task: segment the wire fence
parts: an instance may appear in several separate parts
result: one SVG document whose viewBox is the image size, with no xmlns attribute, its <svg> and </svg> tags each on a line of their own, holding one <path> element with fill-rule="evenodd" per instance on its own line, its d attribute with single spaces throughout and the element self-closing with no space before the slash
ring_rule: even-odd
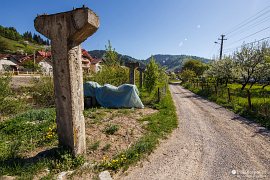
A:
<svg viewBox="0 0 270 180">
<path fill-rule="evenodd" d="M 270 91 L 262 88 L 258 89 L 249 89 L 241 90 L 241 88 L 233 88 L 222 86 L 217 86 L 212 83 L 207 83 L 198 82 L 194 83 L 190 83 L 188 88 L 200 95 L 204 96 L 211 100 L 215 101 L 218 103 L 231 108 L 238 112 L 251 114 L 263 119 L 270 121 Z"/>
</svg>

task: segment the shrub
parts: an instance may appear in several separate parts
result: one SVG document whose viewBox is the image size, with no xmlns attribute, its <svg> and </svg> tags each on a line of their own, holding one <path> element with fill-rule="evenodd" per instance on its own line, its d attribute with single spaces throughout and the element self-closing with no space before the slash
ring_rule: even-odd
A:
<svg viewBox="0 0 270 180">
<path fill-rule="evenodd" d="M 155 86 L 156 86 L 158 80 L 159 72 L 159 68 L 155 61 L 156 60 L 152 57 L 149 64 L 147 65 L 146 70 L 144 74 L 144 85 L 147 90 L 149 93 L 153 91 Z"/>
<path fill-rule="evenodd" d="M 54 105 L 54 90 L 53 81 L 51 77 L 40 77 L 42 78 L 36 79 L 34 81 L 34 85 L 32 89 L 32 93 L 33 99 L 36 104 L 37 105 L 43 107 L 53 107 Z"/>
<path fill-rule="evenodd" d="M 24 108 L 24 102 L 22 99 L 18 98 L 14 98 L 15 95 L 10 86 L 11 77 L 9 76 L 0 76 L 0 114 L 3 115 L 8 115 L 17 113 L 23 110 Z"/>
<path fill-rule="evenodd" d="M 104 133 L 108 135 L 112 135 L 116 133 L 119 129 L 119 126 L 114 124 L 112 124 L 108 125 L 104 130 Z"/>
<path fill-rule="evenodd" d="M 102 70 L 95 74 L 91 77 L 85 77 L 85 81 L 94 81 L 102 85 L 106 84 L 110 84 L 116 86 L 122 85 L 123 84 L 128 83 L 129 79 L 129 72 L 128 68 L 119 66 L 103 66 Z"/>
<path fill-rule="evenodd" d="M 11 77 L 7 76 L 1 76 L 0 79 L 0 101 L 1 103 L 4 99 L 12 94 L 12 92 L 9 84 L 11 80 Z"/>
</svg>

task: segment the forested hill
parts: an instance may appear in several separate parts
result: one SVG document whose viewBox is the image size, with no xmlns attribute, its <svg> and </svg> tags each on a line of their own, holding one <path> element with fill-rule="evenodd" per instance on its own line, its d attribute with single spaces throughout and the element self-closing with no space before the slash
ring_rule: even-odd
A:
<svg viewBox="0 0 270 180">
<path fill-rule="evenodd" d="M 139 61 L 140 62 L 144 62 L 142 61 L 141 61 L 132 57 L 127 55 L 123 55 L 119 53 L 117 53 L 118 55 L 119 60 L 120 58 L 121 64 L 124 64 L 126 62 L 135 62 Z M 94 59 L 94 57 L 99 58 L 103 58 L 106 51 L 104 50 L 92 50 L 94 51 L 89 51 L 89 53 Z"/>
<path fill-rule="evenodd" d="M 157 54 L 159 55 L 153 55 L 157 63 L 164 67 L 166 67 L 169 71 L 173 71 L 178 68 L 180 68 L 182 64 L 186 61 L 190 59 L 200 60 L 201 62 L 208 63 L 212 61 L 208 59 L 195 56 L 181 55 L 163 55 Z M 137 61 L 141 62 L 145 64 L 149 62 L 151 58 L 151 57 L 145 60 L 139 60 L 135 58 L 125 55 L 124 55 L 118 53 L 119 58 L 121 61 L 123 65 L 124 62 L 131 61 Z M 89 52 L 92 57 L 102 58 L 104 55 L 106 51 L 104 50 L 94 50 Z"/>
<path fill-rule="evenodd" d="M 30 54 L 34 53 L 34 51 L 47 47 L 50 45 L 50 41 L 48 39 L 44 39 L 39 35 L 34 33 L 28 32 L 28 31 L 22 34 L 21 34 L 13 27 L 4 27 L 0 25 L 0 53 L 8 54 L 19 53 L 25 53 Z"/>
<path fill-rule="evenodd" d="M 163 55 L 159 54 L 157 55 L 153 55 L 153 56 L 157 63 L 164 67 L 166 67 L 169 71 L 173 71 L 177 68 L 180 68 L 183 64 L 186 61 L 190 59 L 198 60 L 204 63 L 208 63 L 212 61 L 209 59 L 199 57 L 195 56 L 181 55 Z M 149 62 L 151 58 L 150 56 L 146 61 L 147 62 Z"/>
</svg>

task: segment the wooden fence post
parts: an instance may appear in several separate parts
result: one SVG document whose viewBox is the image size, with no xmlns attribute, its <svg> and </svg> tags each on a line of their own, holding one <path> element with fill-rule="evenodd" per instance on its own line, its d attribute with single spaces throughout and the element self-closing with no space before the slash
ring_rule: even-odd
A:
<svg viewBox="0 0 270 180">
<path fill-rule="evenodd" d="M 228 89 L 228 102 L 230 102 L 231 101 L 231 97 L 230 90 L 228 87 L 227 91 Z"/>
<path fill-rule="evenodd" d="M 215 84 L 215 91 L 216 95 L 218 95 L 217 86 Z"/>
<path fill-rule="evenodd" d="M 247 90 L 248 102 L 248 107 L 250 111 L 252 108 L 251 99 L 251 95 L 249 90 Z"/>
</svg>

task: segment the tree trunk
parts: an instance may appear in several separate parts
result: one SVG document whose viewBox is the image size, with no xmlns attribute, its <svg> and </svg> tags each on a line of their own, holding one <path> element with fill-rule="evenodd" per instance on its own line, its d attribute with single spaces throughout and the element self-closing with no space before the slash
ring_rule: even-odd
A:
<svg viewBox="0 0 270 180">
<path fill-rule="evenodd" d="M 267 86 L 270 85 L 270 83 L 266 83 L 268 84 L 263 85 L 262 89 L 263 89 Z"/>
<path fill-rule="evenodd" d="M 226 88 L 228 84 L 228 78 L 226 78 Z"/>
<path fill-rule="evenodd" d="M 243 85 L 242 83 L 242 87 L 241 90 L 244 90 L 247 84 L 248 83 L 244 83 Z"/>
<path fill-rule="evenodd" d="M 251 83 L 249 90 L 250 88 L 251 90 L 252 86 L 256 83 Z"/>
</svg>

